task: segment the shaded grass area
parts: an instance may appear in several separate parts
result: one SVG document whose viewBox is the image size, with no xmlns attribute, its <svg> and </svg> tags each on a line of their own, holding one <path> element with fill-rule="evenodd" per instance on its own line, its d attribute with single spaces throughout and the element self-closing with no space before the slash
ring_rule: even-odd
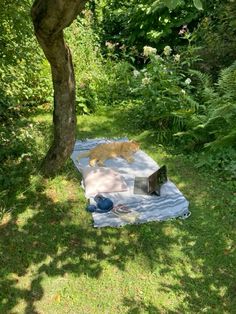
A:
<svg viewBox="0 0 236 314">
<path fill-rule="evenodd" d="M 170 179 L 175 182 L 189 200 L 192 216 L 188 219 L 126 226 L 122 228 L 93 228 L 90 214 L 85 211 L 86 201 L 80 185 L 81 176 L 74 168 L 70 160 L 55 179 L 43 179 L 36 171 L 50 138 L 51 116 L 42 114 L 36 116 L 30 121 L 25 121 L 25 126 L 32 124 L 32 136 L 21 143 L 27 157 L 12 155 L 1 164 L 1 208 L 0 239 L 0 313 L 144 313 L 234 313 L 236 306 L 236 292 L 235 269 L 236 262 L 235 241 L 236 220 L 235 207 L 235 184 L 231 182 L 223 182 L 217 174 L 201 172 L 195 169 L 193 164 L 183 156 L 170 154 L 156 143 L 149 133 L 137 134 L 130 129 L 126 121 L 120 118 L 119 112 L 103 112 L 99 115 L 78 117 L 78 138 L 107 137 L 127 136 L 139 140 L 142 148 L 160 164 L 167 164 Z M 13 141 L 13 146 L 18 144 Z"/>
</svg>

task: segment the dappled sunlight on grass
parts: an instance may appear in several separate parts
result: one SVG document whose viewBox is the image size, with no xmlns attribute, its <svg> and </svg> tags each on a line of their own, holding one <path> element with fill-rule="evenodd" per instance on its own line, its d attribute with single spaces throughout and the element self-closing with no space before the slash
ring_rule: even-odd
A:
<svg viewBox="0 0 236 314">
<path fill-rule="evenodd" d="M 41 125 L 36 124 L 37 145 L 34 138 L 25 144 L 25 150 L 35 147 L 30 158 L 13 164 L 5 164 L 6 177 L 10 181 L 4 183 L 4 207 L 12 210 L 4 214 L 0 227 L 0 283 L 1 313 L 146 313 L 199 313 L 203 311 L 210 313 L 231 313 L 236 305 L 234 300 L 235 290 L 235 222 L 231 206 L 231 191 L 225 186 L 219 187 L 218 179 L 197 171 L 192 164 L 179 159 L 167 152 L 145 136 L 140 138 L 141 147 L 159 163 L 167 165 L 169 178 L 175 182 L 190 202 L 191 217 L 186 220 L 172 220 L 164 222 L 155 222 L 139 225 L 129 225 L 122 228 L 93 229 L 91 216 L 85 209 L 87 202 L 80 184 L 81 176 L 69 161 L 59 175 L 53 179 L 44 179 L 37 174 L 36 167 L 46 148 L 42 146 L 43 136 Z M 108 116 L 79 116 L 78 138 L 93 137 L 135 136 L 116 124 L 115 113 L 112 118 Z"/>
</svg>

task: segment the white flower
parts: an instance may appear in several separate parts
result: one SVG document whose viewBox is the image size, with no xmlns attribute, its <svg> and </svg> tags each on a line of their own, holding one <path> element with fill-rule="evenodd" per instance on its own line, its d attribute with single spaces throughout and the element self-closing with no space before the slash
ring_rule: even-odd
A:
<svg viewBox="0 0 236 314">
<path fill-rule="evenodd" d="M 111 50 L 114 49 L 114 47 L 117 45 L 111 42 L 107 41 L 106 40 L 105 44 L 107 48 Z"/>
<path fill-rule="evenodd" d="M 163 52 L 166 56 L 169 56 L 171 54 L 172 50 L 173 49 L 169 46 L 165 46 Z"/>
<path fill-rule="evenodd" d="M 185 81 L 186 86 L 187 85 L 190 85 L 191 81 L 190 77 L 189 79 L 188 77 Z"/>
<path fill-rule="evenodd" d="M 150 55 L 155 54 L 156 54 L 157 50 L 158 49 L 148 46 L 144 46 L 143 49 L 143 55 L 147 57 Z"/>
<path fill-rule="evenodd" d="M 184 89 L 181 89 L 181 91 L 185 96 L 186 92 Z"/>
<path fill-rule="evenodd" d="M 174 60 L 175 62 L 179 62 L 180 60 L 180 56 L 181 55 L 178 54 L 174 55 Z"/>
<path fill-rule="evenodd" d="M 138 70 L 134 69 L 133 72 L 133 74 L 135 78 L 140 75 L 140 72 Z"/>
<path fill-rule="evenodd" d="M 142 85 L 148 85 L 151 81 L 151 79 L 145 76 L 142 80 Z"/>
<path fill-rule="evenodd" d="M 162 57 L 161 56 L 157 54 L 157 55 L 154 56 L 154 59 L 157 60 L 162 60 Z"/>
</svg>

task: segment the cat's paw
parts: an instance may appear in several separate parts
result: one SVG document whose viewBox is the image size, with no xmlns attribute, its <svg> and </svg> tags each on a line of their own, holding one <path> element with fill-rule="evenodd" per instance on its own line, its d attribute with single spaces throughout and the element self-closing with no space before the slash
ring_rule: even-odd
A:
<svg viewBox="0 0 236 314">
<path fill-rule="evenodd" d="M 96 160 L 94 159 L 92 160 L 90 160 L 89 164 L 91 167 L 95 167 L 96 165 Z"/>
<path fill-rule="evenodd" d="M 134 162 L 134 158 L 131 157 L 126 160 L 130 163 Z"/>
</svg>

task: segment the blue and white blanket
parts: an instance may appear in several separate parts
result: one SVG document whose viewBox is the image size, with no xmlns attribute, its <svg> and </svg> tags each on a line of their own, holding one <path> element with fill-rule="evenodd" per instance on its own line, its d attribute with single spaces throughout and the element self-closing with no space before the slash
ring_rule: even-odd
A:
<svg viewBox="0 0 236 314">
<path fill-rule="evenodd" d="M 110 159 L 105 162 L 105 166 L 114 170 L 122 175 L 128 187 L 127 191 L 111 193 L 101 193 L 106 197 L 110 198 L 113 202 L 115 206 L 125 205 L 125 207 L 131 209 L 126 213 L 121 213 L 115 211 L 111 211 L 107 213 L 92 213 L 94 223 L 94 227 L 101 227 L 110 226 L 117 227 L 132 223 L 142 223 L 152 221 L 161 221 L 173 218 L 187 218 L 190 214 L 188 207 L 189 203 L 176 186 L 169 179 L 161 188 L 160 196 L 150 195 L 138 195 L 133 193 L 134 183 L 135 176 L 142 177 L 148 177 L 155 171 L 160 168 L 156 162 L 143 151 L 140 150 L 134 154 L 134 163 L 129 163 L 122 158 Z M 112 142 L 115 141 L 127 141 L 127 138 L 122 138 L 118 139 L 90 139 L 82 141 L 77 140 L 71 157 L 77 169 L 82 173 L 84 168 L 88 166 L 89 158 L 82 158 L 79 162 L 76 158 L 80 153 L 91 149 L 95 147 L 99 144 Z M 94 198 L 87 195 L 85 189 L 85 194 L 89 199 L 91 204 L 95 204 Z"/>
</svg>

